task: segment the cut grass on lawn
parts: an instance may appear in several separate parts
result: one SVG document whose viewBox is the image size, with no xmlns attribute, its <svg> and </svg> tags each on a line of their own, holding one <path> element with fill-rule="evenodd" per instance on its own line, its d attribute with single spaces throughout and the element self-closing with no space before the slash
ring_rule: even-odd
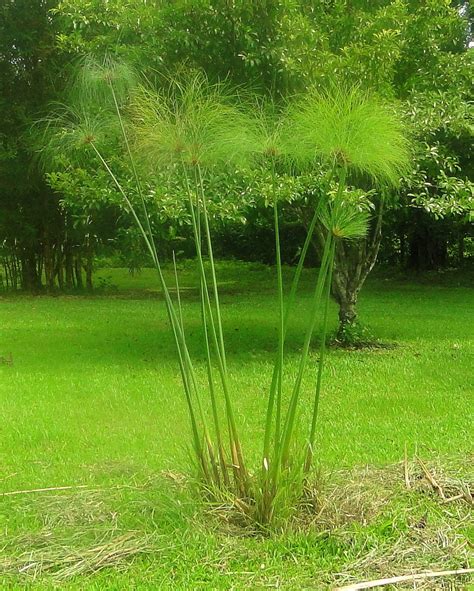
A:
<svg viewBox="0 0 474 591">
<path fill-rule="evenodd" d="M 126 589 L 324 589 L 358 580 L 430 570 L 468 567 L 472 481 L 472 425 L 474 338 L 473 289 L 444 281 L 441 285 L 373 278 L 361 296 L 360 311 L 376 336 L 385 342 L 397 342 L 398 348 L 353 351 L 331 350 L 323 386 L 317 457 L 322 470 L 288 531 L 260 537 L 238 526 L 232 507 L 202 507 L 193 495 L 193 486 L 183 475 L 189 473 L 189 428 L 169 326 L 153 273 L 147 269 L 133 279 L 125 270 L 101 270 L 103 293 L 95 296 L 9 297 L 0 298 L 0 355 L 13 354 L 13 365 L 0 365 L 0 493 L 69 486 L 76 488 L 0 496 L 2 588 Z M 276 345 L 276 301 L 273 271 L 262 266 L 221 262 L 219 269 L 231 380 L 250 465 L 258 466 L 266 397 Z M 204 357 L 199 330 L 199 305 L 194 272 L 186 265 L 182 270 L 185 320 L 192 354 L 198 359 L 198 373 L 204 379 Z M 307 269 L 288 335 L 287 376 L 293 376 L 308 312 L 314 271 Z M 416 589 L 467 589 L 466 579 L 418 582 Z M 310 399 L 314 382 L 314 364 L 305 383 L 305 395 Z M 424 460 L 429 475 L 441 486 L 446 502 L 414 455 Z M 330 314 L 335 328 L 335 306 Z M 287 285 L 292 271 L 286 268 Z M 404 469 L 405 447 L 409 458 Z"/>
</svg>

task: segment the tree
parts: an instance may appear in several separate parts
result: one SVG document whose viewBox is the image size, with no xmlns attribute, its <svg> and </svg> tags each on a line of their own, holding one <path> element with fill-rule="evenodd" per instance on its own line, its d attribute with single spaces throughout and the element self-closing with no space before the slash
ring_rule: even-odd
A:
<svg viewBox="0 0 474 591">
<path fill-rule="evenodd" d="M 461 238 L 467 227 L 468 210 L 472 207 L 472 187 L 468 178 L 472 173 L 472 109 L 467 102 L 471 94 L 472 54 L 466 48 L 467 23 L 464 15 L 448 3 L 385 3 L 354 10 L 347 15 L 329 16 L 336 22 L 335 36 L 346 44 L 326 60 L 328 66 L 341 70 L 346 78 L 355 75 L 381 92 L 399 98 L 416 140 L 413 171 L 404 181 L 399 192 L 372 193 L 373 220 L 367 237 L 357 242 L 340 246 L 334 275 L 333 294 L 339 305 L 339 340 L 349 339 L 359 331 L 351 329 L 357 322 L 357 298 L 366 278 L 375 264 L 381 243 L 385 212 L 399 212 L 411 228 L 407 237 L 403 235 L 399 248 L 409 241 L 410 261 L 415 258 L 415 249 L 430 248 L 432 257 L 440 249 L 432 246 L 442 229 L 438 224 L 438 232 L 426 232 L 426 225 L 433 226 L 434 221 L 430 214 L 450 210 L 451 220 L 456 215 L 465 223 L 453 222 L 459 229 Z M 323 67 L 317 75 L 323 79 L 326 75 Z M 423 265 L 429 258 L 425 253 Z M 417 267 L 422 262 L 418 256 Z M 443 214 L 445 225 L 448 218 Z"/>
<path fill-rule="evenodd" d="M 448 2 L 405 2 L 384 0 L 368 3 L 364 1 L 351 2 L 349 9 L 345 0 L 301 2 L 278 0 L 254 3 L 239 1 L 231 4 L 216 0 L 168 5 L 114 2 L 106 4 L 64 0 L 58 9 L 65 23 L 62 46 L 74 51 L 90 50 L 95 51 L 115 46 L 118 52 L 165 69 L 174 67 L 183 62 L 204 68 L 212 79 L 229 76 L 235 82 L 256 84 L 265 93 L 282 96 L 309 85 L 324 88 L 335 75 L 346 82 L 358 83 L 387 97 L 398 99 L 415 129 L 420 111 L 416 105 L 430 94 L 450 85 L 453 96 L 468 85 L 469 54 L 466 49 L 468 29 L 467 12 Z M 385 214 L 391 219 L 394 207 L 410 218 L 413 228 L 421 228 L 420 202 L 411 195 L 421 180 L 411 176 L 412 187 L 405 183 L 400 193 L 391 191 L 383 196 L 367 185 L 373 216 L 368 236 L 359 242 L 340 246 L 334 276 L 333 294 L 340 307 L 340 332 L 344 333 L 344 326 L 357 321 L 357 299 L 366 277 L 375 264 L 380 247 Z M 422 170 L 422 153 L 418 149 L 415 154 L 415 169 Z M 440 183 L 436 198 L 446 194 L 447 183 Z M 465 166 L 461 164 L 453 178 L 462 176 Z M 417 133 L 420 144 L 425 140 Z"/>
<path fill-rule="evenodd" d="M 44 112 L 49 102 L 57 97 L 62 90 L 67 70 L 67 60 L 56 48 L 56 22 L 50 11 L 58 4 L 53 0 L 19 0 L 5 2 L 0 10 L 0 208 L 0 236 L 2 241 L 3 285 L 9 287 L 37 291 L 45 287 L 50 291 L 58 287 L 82 286 L 82 260 L 84 251 L 89 251 L 84 258 L 87 284 L 91 286 L 91 263 L 93 255 L 90 228 L 80 228 L 73 216 L 66 213 L 60 195 L 49 187 L 35 152 L 35 140 L 31 130 L 33 123 Z"/>
<path fill-rule="evenodd" d="M 37 2 L 30 0 L 6 1 L 0 10 L 0 205 L 2 223 L 0 229 L 4 247 L 4 267 L 7 282 L 14 286 L 21 283 L 27 289 L 38 289 L 41 283 L 41 269 L 38 263 L 37 253 L 42 243 L 47 253 L 55 239 L 54 228 L 58 227 L 57 212 L 57 199 L 46 185 L 41 175 L 32 163 L 32 154 L 26 132 L 34 115 L 52 96 L 52 81 L 57 71 L 53 63 L 54 31 L 47 13 L 54 3 L 48 0 Z"/>
<path fill-rule="evenodd" d="M 465 97 L 469 94 L 469 71 L 473 63 L 466 49 L 469 11 L 449 2 L 415 2 L 380 0 L 368 3 L 362 0 L 348 4 L 345 0 L 322 1 L 268 0 L 251 3 L 241 0 L 232 3 L 216 0 L 177 3 L 83 0 L 63 0 L 56 7 L 50 3 L 58 42 L 55 48 L 51 33 L 48 41 L 59 55 L 73 57 L 86 53 L 102 54 L 111 51 L 146 70 L 148 77 L 163 81 L 162 74 L 185 66 L 203 68 L 211 80 L 228 78 L 237 83 L 249 84 L 263 94 L 271 94 L 278 99 L 310 85 L 323 89 L 335 75 L 346 82 L 358 83 L 386 97 L 398 99 L 416 133 L 420 146 L 424 141 L 416 120 L 421 111 L 417 106 L 441 89 Z M 366 186 L 373 213 L 368 239 L 338 252 L 333 294 L 342 306 L 351 301 L 352 310 L 340 312 L 342 323 L 355 320 L 357 297 L 367 274 L 374 265 L 382 238 L 381 230 L 394 220 L 396 233 L 402 233 L 407 252 L 422 244 L 416 237 L 418 230 L 433 223 L 429 212 L 411 194 L 421 186 L 422 178 L 411 176 L 412 187 L 404 183 L 400 192 L 389 191 L 381 200 L 381 194 L 372 192 L 370 184 Z M 455 200 L 466 192 L 470 164 L 462 153 L 468 142 L 454 144 L 450 141 L 448 152 L 454 150 L 459 166 L 454 172 L 445 170 L 449 181 L 440 179 L 439 190 L 430 194 L 433 200 L 445 199 L 448 185 Z M 458 243 L 462 243 L 462 232 L 468 233 L 468 226 L 448 215 L 442 223 L 460 229 Z M 415 152 L 416 168 L 425 172 L 422 149 Z M 259 212 L 249 217 L 264 222 L 266 215 L 258 204 Z M 299 206 L 298 200 L 293 200 L 294 212 Z M 243 207 L 235 219 L 247 212 Z M 266 231 L 271 239 L 271 224 Z M 437 140 L 442 147 L 445 137 Z"/>
</svg>

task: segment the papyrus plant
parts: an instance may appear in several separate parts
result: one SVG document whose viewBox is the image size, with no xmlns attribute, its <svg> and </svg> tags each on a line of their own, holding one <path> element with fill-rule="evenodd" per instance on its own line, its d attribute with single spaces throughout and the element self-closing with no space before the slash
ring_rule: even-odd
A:
<svg viewBox="0 0 474 591">
<path fill-rule="evenodd" d="M 55 158 L 59 152 L 73 158 L 92 158 L 106 171 L 138 226 L 157 270 L 175 342 L 191 427 L 192 443 L 200 481 L 211 498 L 230 497 L 235 505 L 258 523 L 265 526 L 295 503 L 313 463 L 334 257 L 338 241 L 358 237 L 364 234 L 368 215 L 353 204 L 350 189 L 353 174 L 364 175 L 375 183 L 395 184 L 407 161 L 407 146 L 397 118 L 387 106 L 356 89 L 311 93 L 295 101 L 280 115 L 274 108 L 269 116 L 265 108 L 250 108 L 223 85 L 211 85 L 203 74 L 179 77 L 163 84 L 160 91 L 137 83 L 136 78 L 122 65 L 107 59 L 103 64 L 87 59 L 81 68 L 68 102 L 47 118 L 43 152 Z M 261 466 L 253 471 L 247 466 L 228 376 L 224 329 L 212 243 L 206 186 L 216 172 L 231 171 L 236 164 L 253 167 L 270 178 L 271 198 L 274 210 L 278 313 L 278 340 L 274 369 L 268 395 Z M 206 354 L 207 383 L 204 388 L 197 377 L 187 344 L 177 273 L 175 280 L 177 297 L 174 301 L 162 271 L 162 262 L 155 244 L 147 203 L 142 188 L 145 178 L 156 172 L 179 181 L 192 224 L 199 275 L 203 343 Z M 287 301 L 284 296 L 278 209 L 280 176 L 309 170 L 322 177 L 322 196 L 316 203 Z M 288 386 L 285 376 L 285 336 L 304 261 L 317 224 L 323 228 L 325 242 L 295 380 Z M 302 390 L 302 381 L 308 366 L 311 342 L 322 311 L 323 323 L 313 397 Z M 124 187 L 116 168 L 123 172 L 123 161 L 136 185 L 133 197 Z M 310 415 L 307 433 L 301 440 L 301 429 L 296 428 L 298 417 Z"/>
<path fill-rule="evenodd" d="M 243 454 L 227 373 L 227 360 L 208 210 L 205 180 L 218 170 L 245 159 L 249 150 L 246 114 L 235 105 L 235 101 L 223 85 L 210 85 L 202 73 L 181 79 L 173 79 L 162 92 L 141 89 L 135 95 L 131 109 L 134 143 L 137 153 L 142 155 L 143 164 L 152 170 L 167 170 L 169 174 L 177 174 L 182 179 L 183 192 L 187 199 L 192 225 L 200 279 L 201 309 L 207 371 L 207 385 L 212 414 L 212 437 L 204 413 L 200 413 L 202 434 L 207 442 L 209 473 L 213 476 L 209 486 L 232 488 L 245 503 L 251 496 L 251 485 Z M 219 408 L 218 391 L 222 392 L 224 421 Z M 206 273 L 205 258 L 207 258 L 210 273 Z M 185 372 L 193 371 L 189 365 Z M 215 438 L 215 446 L 210 440 Z"/>
<path fill-rule="evenodd" d="M 138 85 L 134 76 L 126 67 L 109 59 L 101 63 L 88 58 L 82 63 L 65 105 L 57 105 L 53 113 L 41 123 L 45 126 L 43 153 L 50 162 L 66 156 L 73 162 L 96 162 L 106 170 L 138 227 L 157 270 L 174 338 L 191 425 L 192 441 L 200 477 L 210 491 L 226 486 L 243 498 L 247 498 L 249 483 L 228 384 L 225 347 L 204 187 L 203 173 L 212 167 L 232 161 L 236 152 L 235 144 L 245 126 L 238 124 L 238 110 L 230 104 L 221 86 L 211 87 L 202 75 L 195 76 L 184 82 L 174 81 L 165 92 L 153 93 Z M 187 346 L 180 300 L 174 302 L 162 271 L 162 262 L 156 248 L 147 205 L 142 186 L 146 165 L 178 175 L 188 200 L 193 226 L 200 272 L 203 324 L 208 363 L 208 391 L 212 407 L 213 427 L 209 424 L 202 393 Z M 213 354 L 217 364 L 217 372 L 224 398 L 225 424 L 223 429 L 217 406 Z M 128 170 L 135 181 L 134 199 L 126 190 L 116 169 L 122 170 L 122 160 L 128 161 Z M 206 247 L 211 269 L 210 280 L 204 273 L 203 243 Z M 224 444 L 224 429 L 227 433 L 228 445 Z"/>
<path fill-rule="evenodd" d="M 320 216 L 320 222 L 326 234 L 322 268 L 327 259 L 327 279 L 323 299 L 323 323 L 321 336 L 320 356 L 304 470 L 309 471 L 313 460 L 316 430 L 327 328 L 328 306 L 330 295 L 332 274 L 337 243 L 342 240 L 350 240 L 363 236 L 366 230 L 367 216 L 351 199 L 350 185 L 362 179 L 377 188 L 396 186 L 409 165 L 409 147 L 404 126 L 393 105 L 383 102 L 377 97 L 357 87 L 334 85 L 324 91 L 312 90 L 291 105 L 289 117 L 292 131 L 289 149 L 297 162 L 304 167 L 324 166 L 336 184 L 335 194 L 326 201 Z M 287 454 L 288 442 L 283 441 L 282 457 Z"/>
</svg>

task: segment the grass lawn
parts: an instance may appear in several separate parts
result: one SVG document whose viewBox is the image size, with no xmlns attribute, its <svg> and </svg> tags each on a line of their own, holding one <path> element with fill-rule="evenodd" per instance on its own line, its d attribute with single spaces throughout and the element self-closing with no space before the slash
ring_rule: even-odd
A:
<svg viewBox="0 0 474 591">
<path fill-rule="evenodd" d="M 77 489 L 0 496 L 0 574 L 4 588 L 119 589 L 326 589 L 353 579 L 432 568 L 467 567 L 467 537 L 473 534 L 466 499 L 441 504 L 412 458 L 416 452 L 449 491 L 464 490 L 469 479 L 474 381 L 474 289 L 444 280 L 441 285 L 372 278 L 361 296 L 360 313 L 380 340 L 399 344 L 395 348 L 355 351 L 334 350 L 329 354 L 321 404 L 318 457 L 322 468 L 321 503 L 286 531 L 265 537 L 248 535 L 225 518 L 226 512 L 200 507 L 180 475 L 189 471 L 188 422 L 172 338 L 153 272 L 146 269 L 134 279 L 123 270 L 107 269 L 98 273 L 105 292 L 94 296 L 0 297 L 0 356 L 12 352 L 14 365 L 0 365 L 0 493 L 63 486 L 81 486 Z M 263 266 L 221 263 L 220 273 L 230 376 L 249 461 L 257 466 L 262 438 L 264 409 L 276 342 L 276 303 L 273 271 Z M 185 316 L 190 345 L 203 380 L 205 368 L 199 328 L 199 308 L 193 271 L 182 268 Z M 288 337 L 287 390 L 295 373 L 298 350 L 307 318 L 314 272 L 307 269 Z M 406 447 L 412 488 L 407 491 L 401 465 Z M 304 386 L 309 401 L 314 379 L 314 365 Z M 91 574 L 102 565 L 112 566 Z"/>
</svg>

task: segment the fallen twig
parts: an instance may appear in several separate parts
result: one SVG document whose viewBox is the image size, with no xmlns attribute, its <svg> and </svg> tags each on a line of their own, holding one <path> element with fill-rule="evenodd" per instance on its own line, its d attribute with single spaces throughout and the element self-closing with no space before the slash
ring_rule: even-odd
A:
<svg viewBox="0 0 474 591">
<path fill-rule="evenodd" d="M 66 486 L 52 487 L 32 489 L 12 491 L 0 493 L 0 496 L 10 496 L 24 494 L 55 491 L 77 489 L 88 488 L 88 485 L 73 485 L 71 486 Z"/>
<path fill-rule="evenodd" d="M 66 490 L 88 489 L 99 490 L 112 490 L 125 489 L 140 490 L 144 487 L 130 485 L 126 484 L 120 484 L 109 487 L 104 487 L 92 485 L 72 485 L 68 486 L 48 487 L 42 488 L 11 491 L 0 493 L 0 497 L 5 496 L 9 496 L 45 492 L 50 492 Z"/>
<path fill-rule="evenodd" d="M 446 498 L 445 494 L 443 489 L 430 472 L 422 460 L 417 456 L 416 458 L 426 478 L 433 488 L 433 489 L 437 491 L 443 500 L 447 499 Z"/>
<path fill-rule="evenodd" d="M 465 493 L 463 493 L 447 498 L 446 498 L 441 502 L 444 504 L 445 504 L 458 500 L 463 499 L 467 498 L 466 497 Z"/>
<path fill-rule="evenodd" d="M 409 476 L 408 466 L 407 451 L 407 446 L 405 442 L 404 453 L 404 474 L 405 484 L 407 489 L 411 489 L 411 484 Z"/>
<path fill-rule="evenodd" d="M 428 572 L 409 575 L 405 575 L 388 578 L 362 582 L 334 589 L 334 591 L 355 591 L 378 587 L 402 582 L 422 580 L 424 579 L 442 577 L 470 574 L 474 572 L 474 568 L 465 568 L 467 569 L 462 569 L 446 571 Z"/>
</svg>

